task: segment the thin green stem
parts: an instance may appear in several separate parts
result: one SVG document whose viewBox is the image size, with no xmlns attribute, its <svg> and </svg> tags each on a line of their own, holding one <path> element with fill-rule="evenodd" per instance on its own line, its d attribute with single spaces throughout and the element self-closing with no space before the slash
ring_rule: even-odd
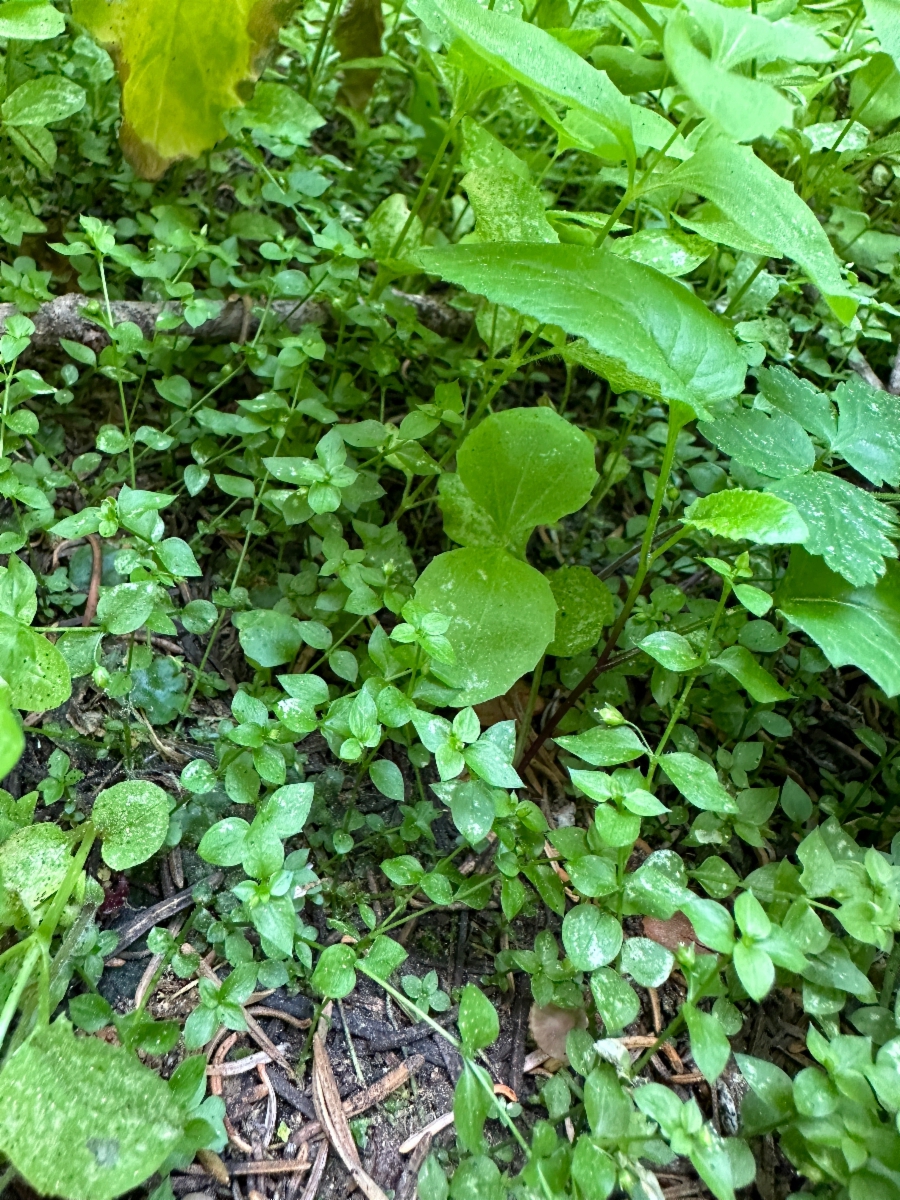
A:
<svg viewBox="0 0 900 1200">
<path fill-rule="evenodd" d="M 694 416 L 693 411 L 681 402 L 674 402 L 670 405 L 667 439 L 661 466 L 641 547 L 636 574 L 622 608 L 610 632 L 604 649 L 591 669 L 547 723 L 525 753 L 522 760 L 523 769 L 533 759 L 547 739 L 553 736 L 562 719 L 593 684 L 606 665 L 624 628 L 650 569 L 653 543 L 675 457 L 678 435 L 684 426 Z"/>
<path fill-rule="evenodd" d="M 533 673 L 529 695 L 525 711 L 520 726 L 516 743 L 513 761 L 513 766 L 517 765 L 521 758 L 528 732 L 530 730 L 540 686 L 546 655 L 542 655 Z"/>
<path fill-rule="evenodd" d="M 339 0 L 331 0 L 318 38 L 312 62 L 309 69 L 309 82 L 307 95 L 309 100 L 312 101 L 315 91 L 319 66 L 322 58 Z"/>
<path fill-rule="evenodd" d="M 21 996 L 30 979 L 33 970 L 41 956 L 41 949 L 38 939 L 35 937 L 18 972 L 0 1015 L 0 1049 L 2 1049 L 8 1030 L 16 1011 Z"/>
</svg>

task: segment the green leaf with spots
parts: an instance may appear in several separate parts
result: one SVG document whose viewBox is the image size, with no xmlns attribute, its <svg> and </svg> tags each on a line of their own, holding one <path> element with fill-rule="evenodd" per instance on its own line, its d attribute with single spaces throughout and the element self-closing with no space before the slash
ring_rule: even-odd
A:
<svg viewBox="0 0 900 1200">
<path fill-rule="evenodd" d="M 0 1149 L 18 1172 L 41 1194 L 73 1200 L 109 1200 L 139 1186 L 156 1171 L 182 1138 L 186 1118 L 168 1085 L 127 1050 L 92 1037 L 75 1037 L 68 1021 L 60 1019 L 32 1036 L 6 1063 L 0 1075 Z M 44 1131 L 41 1139 L 33 1136 L 36 1129 Z"/>
<path fill-rule="evenodd" d="M 571 657 L 581 654 L 596 644 L 604 628 L 614 620 L 615 612 L 611 594 L 603 582 L 586 566 L 572 566 L 559 569 L 548 576 L 553 595 L 558 607 L 554 637 L 547 649 L 549 653 L 559 657 Z"/>
<path fill-rule="evenodd" d="M 158 786 L 145 780 L 127 780 L 99 793 L 93 807 L 92 818 L 103 842 L 102 851 L 104 861 L 115 870 L 125 870 L 149 859 L 163 845 L 169 824 L 169 800 L 167 794 Z"/>
<path fill-rule="evenodd" d="M 522 675 L 533 669 L 554 636 L 556 605 L 548 582 L 538 571 L 501 550 L 472 547 L 435 556 L 416 583 L 416 600 L 426 608 L 452 618 L 446 635 L 454 649 L 456 661 L 452 666 L 434 664 L 431 671 L 461 692 L 452 702 L 458 708 L 479 703 L 505 693 Z"/>
</svg>

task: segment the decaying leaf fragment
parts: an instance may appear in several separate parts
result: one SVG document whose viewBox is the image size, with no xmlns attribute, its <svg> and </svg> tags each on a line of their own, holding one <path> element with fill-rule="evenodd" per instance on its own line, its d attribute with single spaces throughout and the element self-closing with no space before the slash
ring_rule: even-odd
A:
<svg viewBox="0 0 900 1200">
<path fill-rule="evenodd" d="M 348 0 L 336 21 L 333 41 L 343 62 L 378 57 L 382 54 L 381 41 L 384 30 L 384 23 L 381 0 Z M 359 110 L 364 109 L 370 98 L 380 72 L 375 68 L 361 67 L 346 71 L 338 97 L 339 102 Z"/>
<path fill-rule="evenodd" d="M 203 0 L 73 0 L 73 16 L 113 55 L 122 85 L 123 122 L 119 137 L 126 157 L 138 174 L 147 179 L 159 178 L 174 161 L 198 156 L 226 135 L 221 115 L 247 103 L 280 28 L 296 6 L 297 0 L 229 0 L 224 4 Z"/>
</svg>

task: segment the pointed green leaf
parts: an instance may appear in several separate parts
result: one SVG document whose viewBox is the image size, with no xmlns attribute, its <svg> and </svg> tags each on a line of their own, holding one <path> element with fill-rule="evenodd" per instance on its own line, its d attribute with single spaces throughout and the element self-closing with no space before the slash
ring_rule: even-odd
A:
<svg viewBox="0 0 900 1200">
<path fill-rule="evenodd" d="M 620 156 L 630 158 L 634 153 L 629 102 L 608 79 L 567 46 L 536 25 L 498 10 L 490 10 L 473 0 L 412 0 L 411 9 L 427 27 L 441 36 L 448 43 L 458 40 L 471 59 L 472 53 L 501 75 L 557 103 L 589 115 L 607 132 L 609 142 L 618 147 Z"/>
<path fill-rule="evenodd" d="M 864 670 L 890 697 L 900 693 L 900 564 L 889 562 L 884 576 L 874 586 L 856 587 L 829 569 L 822 559 L 813 557 L 800 546 L 792 551 L 788 570 L 776 594 L 776 603 L 781 612 L 819 645 L 833 666 L 854 665 Z"/>
<path fill-rule="evenodd" d="M 740 682 L 752 699 L 760 703 L 773 703 L 791 698 L 789 694 L 765 668 L 759 664 L 745 647 L 733 645 L 711 660 L 714 665 L 721 667 Z"/>
<path fill-rule="evenodd" d="M 616 727 L 608 728 L 597 726 L 580 734 L 561 736 L 554 739 L 562 748 L 594 766 L 611 766 L 627 762 L 647 753 L 646 748 L 631 727 L 623 725 Z"/>
<path fill-rule="evenodd" d="M 662 769 L 681 794 L 692 804 L 701 809 L 721 813 L 732 813 L 736 811 L 735 802 L 721 784 L 712 765 L 689 753 L 678 752 L 663 755 L 659 761 Z"/>
<path fill-rule="evenodd" d="M 716 402 L 736 396 L 743 384 L 745 364 L 727 327 L 682 285 L 639 263 L 623 259 L 611 252 L 574 246 L 459 245 L 420 252 L 419 259 L 424 269 L 486 297 L 584 339 L 584 348 L 570 347 L 568 352 L 608 379 L 615 391 L 637 390 L 657 399 L 684 402 L 700 415 L 708 416 Z"/>
<path fill-rule="evenodd" d="M 732 489 L 699 498 L 685 510 L 685 523 L 732 540 L 747 540 L 764 544 L 804 542 L 810 534 L 806 524 L 793 504 L 769 493 Z"/>
<path fill-rule="evenodd" d="M 763 239 L 798 264 L 821 291 L 835 314 L 847 325 L 852 319 L 858 305 L 844 283 L 834 253 L 822 226 L 788 181 L 782 178 L 757 157 L 749 147 L 737 145 L 723 135 L 711 133 L 703 138 L 696 154 L 650 187 L 680 188 L 700 194 L 713 203 L 727 218 L 754 238 Z"/>
</svg>

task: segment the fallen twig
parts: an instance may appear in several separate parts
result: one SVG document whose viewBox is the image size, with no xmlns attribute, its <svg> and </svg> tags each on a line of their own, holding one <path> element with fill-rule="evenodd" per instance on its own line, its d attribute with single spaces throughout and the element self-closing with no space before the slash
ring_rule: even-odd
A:
<svg viewBox="0 0 900 1200">
<path fill-rule="evenodd" d="M 118 935 L 118 941 L 112 955 L 126 948 L 155 926 L 169 919 L 192 904 L 194 887 L 205 885 L 215 888 L 223 879 L 223 872 L 219 871 L 209 876 L 199 884 L 189 887 L 142 911 L 132 922 L 118 930 L 114 930 Z"/>
<path fill-rule="evenodd" d="M 326 1021 L 323 1016 L 313 1040 L 313 1059 L 312 1088 L 314 1102 L 320 1124 L 328 1139 L 356 1184 L 368 1200 L 387 1200 L 386 1195 L 376 1182 L 363 1170 L 356 1145 L 342 1104 L 325 1045 Z"/>
</svg>

